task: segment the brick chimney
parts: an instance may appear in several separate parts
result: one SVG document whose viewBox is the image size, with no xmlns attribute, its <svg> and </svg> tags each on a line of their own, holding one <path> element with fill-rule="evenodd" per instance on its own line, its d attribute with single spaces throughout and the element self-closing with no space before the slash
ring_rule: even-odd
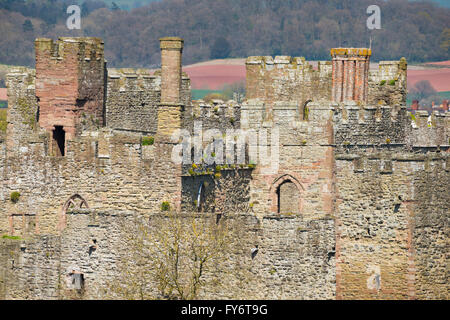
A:
<svg viewBox="0 0 450 320">
<path fill-rule="evenodd" d="M 448 100 L 443 100 L 442 103 L 444 112 L 447 112 L 449 110 L 448 107 Z"/>
<path fill-rule="evenodd" d="M 353 101 L 360 101 L 366 103 L 368 96 L 368 79 L 371 50 L 366 48 L 336 48 L 331 49 L 332 63 L 332 98 L 334 102 Z"/>
<path fill-rule="evenodd" d="M 160 39 L 161 57 L 161 103 L 165 103 L 176 104 L 180 103 L 181 82 L 182 72 L 182 61 L 183 39 L 176 37 L 166 37 Z"/>
<path fill-rule="evenodd" d="M 176 129 L 181 128 L 181 116 L 183 108 L 181 101 L 182 62 L 183 39 L 176 37 L 166 37 L 160 39 L 161 57 L 161 99 L 158 111 L 158 135 L 161 137 L 165 136 L 169 137 Z"/>
<path fill-rule="evenodd" d="M 419 101 L 417 100 L 413 100 L 411 106 L 411 110 L 415 111 L 419 110 Z"/>
</svg>

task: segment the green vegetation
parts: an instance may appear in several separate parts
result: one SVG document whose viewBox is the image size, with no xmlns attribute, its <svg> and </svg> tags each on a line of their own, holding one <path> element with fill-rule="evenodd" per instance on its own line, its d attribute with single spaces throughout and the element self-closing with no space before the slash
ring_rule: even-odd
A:
<svg viewBox="0 0 450 320">
<path fill-rule="evenodd" d="M 150 136 L 146 136 L 142 137 L 142 144 L 143 146 L 152 145 L 154 144 L 154 137 Z"/>
<path fill-rule="evenodd" d="M 23 239 L 19 236 L 18 236 L 2 235 L 2 239 L 18 240 L 22 240 Z"/>
<path fill-rule="evenodd" d="M 303 120 L 307 120 L 305 121 L 309 120 L 309 113 L 310 111 L 308 107 L 306 106 L 305 106 L 303 114 Z"/>
<path fill-rule="evenodd" d="M 170 203 L 166 201 L 164 201 L 163 203 L 162 201 L 161 207 L 161 211 L 169 211 L 170 209 Z"/>
<path fill-rule="evenodd" d="M 395 86 L 396 80 L 390 80 L 389 83 L 389 85 L 393 86 L 394 84 Z"/>
<path fill-rule="evenodd" d="M 10 196 L 10 200 L 14 203 L 17 203 L 20 197 L 20 193 L 16 191 L 15 191 L 13 192 L 12 192 Z"/>
<path fill-rule="evenodd" d="M 210 103 L 214 100 L 221 100 L 226 101 L 228 100 L 226 96 L 220 93 L 210 93 L 203 97 L 203 99 L 205 102 Z M 218 110 L 218 108 L 216 106 L 214 109 L 214 112 L 217 112 Z"/>
<path fill-rule="evenodd" d="M 30 129 L 35 129 L 36 127 L 36 118 L 35 111 L 28 101 L 24 98 L 19 98 L 17 101 L 17 107 L 21 115 L 22 119 L 22 123 L 29 126 Z"/>
<path fill-rule="evenodd" d="M 384 85 L 386 82 L 386 80 L 381 80 L 380 85 Z"/>
<path fill-rule="evenodd" d="M 279 55 L 302 56 L 315 60 L 329 60 L 329 48 L 350 45 L 366 46 L 371 32 L 361 23 L 367 19 L 366 8 L 372 3 L 368 0 L 360 1 L 338 1 L 334 0 L 312 1 L 296 1 L 274 0 L 269 1 L 227 0 L 208 0 L 186 1 L 169 0 L 161 1 L 137 0 L 136 5 L 149 3 L 145 10 L 122 10 L 136 6 L 133 0 L 84 1 L 82 5 L 82 30 L 63 30 L 67 16 L 64 12 L 71 3 L 67 0 L 56 1 L 52 0 L 24 1 L 2 0 L 0 4 L 0 28 L 2 35 L 0 46 L 0 63 L 34 66 L 34 38 L 39 37 L 54 38 L 58 36 L 101 36 L 105 42 L 106 56 L 111 67 L 146 67 L 159 64 L 159 38 L 168 34 L 176 34 L 186 39 L 183 63 L 188 64 L 213 58 L 242 57 L 254 55 Z M 378 1 L 385 22 L 372 41 L 373 60 L 395 60 L 404 55 L 409 63 L 428 61 L 448 60 L 448 52 L 450 45 L 448 19 L 450 9 L 438 7 L 432 3 L 404 1 Z"/>
<path fill-rule="evenodd" d="M 223 93 L 222 91 L 218 90 L 199 89 L 193 89 L 191 90 L 192 98 L 193 100 L 197 100 L 204 99 L 204 97 L 210 94 L 218 94 L 222 95 Z"/>
<path fill-rule="evenodd" d="M 0 112 L 0 132 L 6 132 L 7 124 L 7 109 L 1 109 Z"/>
</svg>

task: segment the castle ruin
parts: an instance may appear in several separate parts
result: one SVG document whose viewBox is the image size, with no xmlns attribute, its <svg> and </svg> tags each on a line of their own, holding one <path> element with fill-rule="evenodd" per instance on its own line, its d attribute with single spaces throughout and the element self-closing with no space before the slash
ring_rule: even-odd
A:
<svg viewBox="0 0 450 320">
<path fill-rule="evenodd" d="M 304 58 L 259 56 L 247 58 L 246 98 L 241 104 L 234 101 L 191 101 L 189 77 L 182 71 L 183 40 L 176 37 L 161 38 L 161 69 L 153 73 L 145 69 L 112 69 L 106 67 L 103 41 L 97 38 L 36 39 L 36 69 L 14 68 L 7 76 L 8 100 L 7 133 L 0 137 L 0 234 L 5 235 L 0 241 L 0 299 L 66 299 L 83 283 L 82 299 L 107 299 L 106 283 L 117 274 L 117 258 L 128 249 L 121 226 L 136 217 L 148 217 L 160 213 L 163 201 L 180 214 L 194 211 L 200 214 L 225 217 L 241 228 L 243 250 L 230 254 L 228 264 L 248 269 L 251 275 L 245 285 L 231 277 L 226 289 L 203 288 L 200 298 L 249 299 L 449 299 L 448 277 L 450 156 L 450 114 L 417 112 L 413 116 L 406 111 L 406 60 L 380 62 L 378 71 L 369 71 L 371 50 L 363 48 L 331 48 L 331 61 L 320 61 L 316 70 Z M 173 133 L 180 128 L 192 133 L 199 120 L 203 130 L 266 130 L 268 138 L 276 128 L 279 133 L 279 158 L 277 172 L 268 171 L 272 163 L 241 163 L 233 165 L 218 161 L 213 166 L 213 173 L 172 161 Z M 257 244 L 259 249 L 254 258 L 249 252 Z M 75 279 L 72 287 L 65 279 L 70 275 Z M 270 138 L 263 141 L 271 149 Z"/>
</svg>

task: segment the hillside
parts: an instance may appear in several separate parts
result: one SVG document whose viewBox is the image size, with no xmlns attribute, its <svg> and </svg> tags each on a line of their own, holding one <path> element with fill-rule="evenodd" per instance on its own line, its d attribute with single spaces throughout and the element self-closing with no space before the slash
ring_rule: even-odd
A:
<svg viewBox="0 0 450 320">
<path fill-rule="evenodd" d="M 362 0 L 358 1 L 342 0 L 304 0 L 300 1 L 272 0 L 257 1 L 239 0 L 175 0 L 155 1 L 145 7 L 129 11 L 109 9 L 109 5 L 94 0 L 83 3 L 83 16 L 80 30 L 68 30 L 65 25 L 67 14 L 61 14 L 72 1 L 66 0 L 46 0 L 25 2 L 10 0 L 0 0 L 0 27 L 2 34 L 0 41 L 0 63 L 34 66 L 33 40 L 38 37 L 56 38 L 60 36 L 96 36 L 104 39 L 106 56 L 110 67 L 158 67 L 160 58 L 158 38 L 169 35 L 185 38 L 184 62 L 189 64 L 212 59 L 258 55 L 281 55 L 304 56 L 309 60 L 328 60 L 330 47 L 350 46 L 357 47 L 369 45 L 369 37 L 373 37 L 373 61 L 398 59 L 404 55 L 410 62 L 450 60 L 450 9 L 441 8 L 429 2 L 409 2 L 405 0 Z M 382 12 L 382 29 L 369 32 L 366 26 L 366 7 L 371 4 L 379 4 Z"/>
</svg>

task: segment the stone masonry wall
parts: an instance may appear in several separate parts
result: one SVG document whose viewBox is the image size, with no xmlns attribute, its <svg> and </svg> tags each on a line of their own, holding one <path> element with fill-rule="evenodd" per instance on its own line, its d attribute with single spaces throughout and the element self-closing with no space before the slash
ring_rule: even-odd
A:
<svg viewBox="0 0 450 320">
<path fill-rule="evenodd" d="M 443 279 L 446 277 L 444 247 L 446 242 L 445 234 L 449 232 L 446 223 L 448 215 L 446 187 L 431 188 L 430 182 L 426 191 L 424 187 L 433 178 L 444 186 L 448 186 L 450 176 L 445 168 L 448 154 L 431 154 L 427 156 L 386 150 L 382 152 L 364 152 L 360 150 L 357 157 L 351 157 L 355 152 L 336 155 L 337 208 L 336 215 L 336 261 L 337 299 L 427 299 L 448 297 L 448 286 Z M 435 204 L 430 206 L 430 200 Z"/>
<path fill-rule="evenodd" d="M 20 148 L 30 148 L 32 143 L 38 138 L 38 106 L 35 94 L 35 70 L 22 67 L 12 69 L 8 75 L 6 83 L 8 88 L 9 103 L 7 119 L 8 123 L 7 128 L 7 138 L 6 142 L 7 148 L 10 153 L 18 152 Z"/>
<path fill-rule="evenodd" d="M 106 104 L 106 126 L 114 129 L 141 132 L 147 134 L 155 134 L 157 130 L 157 111 L 161 96 L 161 80 L 160 71 L 156 71 L 153 75 L 148 69 L 133 69 L 126 68 L 122 69 L 108 69 L 107 97 Z M 190 81 L 186 74 L 183 73 L 181 93 L 183 104 L 190 105 Z"/>
<path fill-rule="evenodd" d="M 368 105 L 388 105 L 393 107 L 400 104 L 402 106 L 406 104 L 407 86 L 406 79 L 407 81 L 407 62 L 405 58 L 403 58 L 398 61 L 379 61 L 379 70 L 375 71 L 370 71 L 369 73 L 368 88 L 369 86 L 368 95 Z"/>
<path fill-rule="evenodd" d="M 263 138 L 259 141 L 260 145 L 266 145 L 269 158 L 268 163 L 262 163 L 258 160 L 257 165 L 252 174 L 250 193 L 250 203 L 257 216 L 270 212 L 274 213 L 278 212 L 278 199 L 277 190 L 285 182 L 295 183 L 298 194 L 295 213 L 300 213 L 305 216 L 320 214 L 329 215 L 333 213 L 334 176 L 333 150 L 332 109 L 331 105 L 316 103 L 312 102 L 308 104 L 308 114 L 306 119 L 299 118 L 297 106 L 276 104 L 272 112 L 266 113 L 261 108 L 262 102 L 258 100 L 250 100 L 241 107 L 241 127 L 246 130 L 255 130 L 255 135 Z M 279 145 L 278 158 L 276 148 L 272 148 L 275 144 Z M 277 133 L 274 129 L 278 130 L 279 136 L 273 135 Z M 266 133 L 265 139 L 261 133 Z M 274 166 L 277 161 L 278 167 Z M 277 137 L 273 141 L 272 137 Z M 269 157 L 273 154 L 274 158 Z"/>
<path fill-rule="evenodd" d="M 40 117 L 39 122 L 40 127 L 50 132 L 57 126 L 63 126 L 67 138 L 73 138 L 85 129 L 101 126 L 104 124 L 104 110 L 105 86 L 106 82 L 105 75 L 104 45 L 100 38 L 60 38 L 55 42 L 50 39 L 39 38 L 35 41 L 36 60 L 36 96 L 39 100 Z"/>
<path fill-rule="evenodd" d="M 332 70 L 330 61 L 319 61 L 318 70 L 314 70 L 310 64 L 302 57 L 278 56 L 274 58 L 270 57 L 249 57 L 246 62 L 247 71 L 246 82 L 246 99 L 260 99 L 270 108 L 274 102 L 291 102 L 303 107 L 306 101 L 311 100 L 315 101 L 322 100 L 331 100 L 331 82 Z"/>
<path fill-rule="evenodd" d="M 204 274 L 207 285 L 201 288 L 199 298 L 249 299 L 332 299 L 334 295 L 334 259 L 332 255 L 334 244 L 333 220 L 305 219 L 299 217 L 284 217 L 268 216 L 259 221 L 253 215 L 243 214 L 234 214 L 220 219 L 220 223 L 226 224 L 229 231 L 229 242 L 223 258 Z M 134 274 L 136 265 L 124 271 L 122 264 L 124 258 L 137 253 L 130 239 L 134 236 L 131 228 L 126 228 L 135 222 L 132 212 L 78 210 L 67 212 L 67 228 L 58 237 L 38 236 L 31 240 L 1 240 L 0 247 L 0 297 L 8 299 L 82 299 L 123 298 L 125 293 L 117 290 L 119 283 L 130 280 L 123 278 Z M 150 276 L 144 276 L 139 284 L 147 296 L 157 297 L 156 285 Z M 73 274 L 81 274 L 84 280 L 82 288 L 77 288 L 73 280 Z M 259 245 L 259 251 L 253 258 L 250 251 L 255 245 Z M 209 219 L 214 217 L 202 212 L 196 219 Z M 221 285 L 217 286 L 213 280 L 220 276 Z M 188 226 L 191 219 L 188 213 L 184 218 Z M 163 219 L 158 223 L 171 223 Z"/>
<path fill-rule="evenodd" d="M 89 207 L 96 208 L 122 210 L 134 210 L 138 212 L 147 212 L 152 209 L 158 210 L 163 201 L 175 202 L 180 191 L 177 185 L 173 185 L 173 175 L 179 174 L 170 160 L 171 150 L 163 151 L 153 146 L 142 146 L 140 134 L 115 132 L 108 129 L 104 129 L 100 131 L 87 133 L 81 137 L 68 141 L 66 157 L 55 157 L 47 155 L 44 141 L 33 144 L 31 148 L 22 149 L 17 155 L 9 155 L 3 163 L 1 175 L 0 200 L 3 214 L 0 218 L 0 232 L 15 235 L 31 232 L 42 234 L 56 234 L 62 221 L 64 205 L 72 195 L 78 194 L 87 201 Z M 10 199 L 10 194 L 14 191 L 20 192 L 20 200 L 14 204 Z M 35 226 L 26 230 L 23 226 Z"/>
</svg>

